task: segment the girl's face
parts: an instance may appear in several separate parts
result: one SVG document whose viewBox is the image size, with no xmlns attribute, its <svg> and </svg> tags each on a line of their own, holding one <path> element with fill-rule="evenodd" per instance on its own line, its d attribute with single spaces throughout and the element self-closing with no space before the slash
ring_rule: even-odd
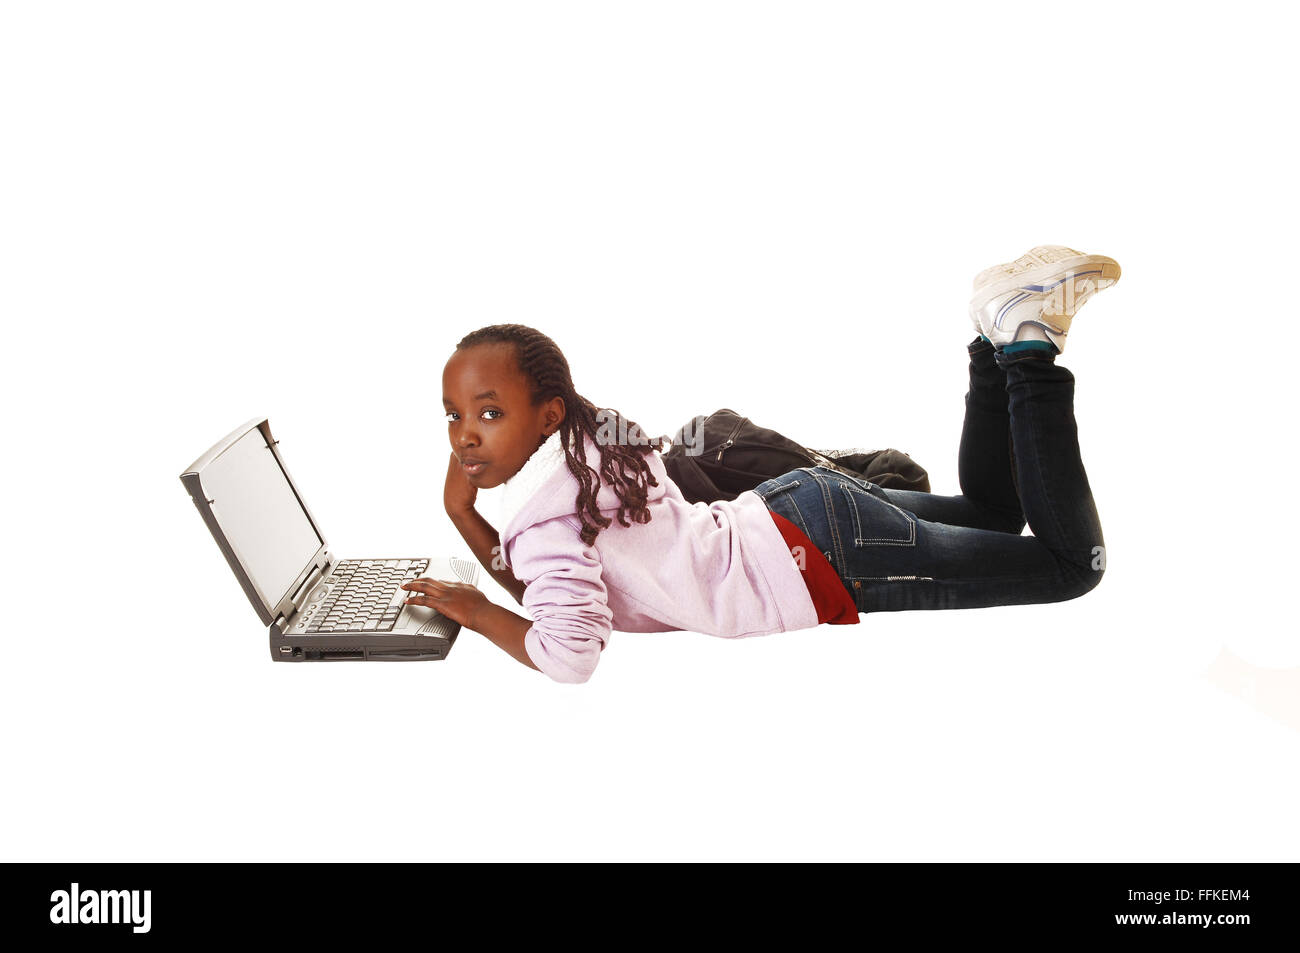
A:
<svg viewBox="0 0 1300 953">
<path fill-rule="evenodd" d="M 519 471 L 544 440 L 557 430 L 565 412 L 563 398 L 556 397 L 535 408 L 530 404 L 528 383 L 516 364 L 514 344 L 484 344 L 456 351 L 446 365 L 443 374 L 443 401 L 451 446 L 471 484 L 482 490 L 499 486 Z"/>
</svg>

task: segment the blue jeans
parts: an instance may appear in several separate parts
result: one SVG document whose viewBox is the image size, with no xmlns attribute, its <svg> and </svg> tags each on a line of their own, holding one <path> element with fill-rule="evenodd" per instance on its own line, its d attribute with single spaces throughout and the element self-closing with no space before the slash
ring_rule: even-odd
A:
<svg viewBox="0 0 1300 953">
<path fill-rule="evenodd" d="M 959 455 L 960 495 L 950 496 L 881 487 L 862 479 L 820 466 L 801 468 L 761 483 L 754 489 L 771 510 L 791 520 L 823 552 L 854 598 L 859 612 L 968 608 L 1063 601 L 1081 596 L 1099 584 L 1105 565 L 1103 532 L 1081 458 L 1073 409 L 1075 379 L 1051 351 L 999 352 L 978 336 L 969 346 L 969 383 Z M 1021 536 L 1027 520 L 1034 536 Z"/>
</svg>

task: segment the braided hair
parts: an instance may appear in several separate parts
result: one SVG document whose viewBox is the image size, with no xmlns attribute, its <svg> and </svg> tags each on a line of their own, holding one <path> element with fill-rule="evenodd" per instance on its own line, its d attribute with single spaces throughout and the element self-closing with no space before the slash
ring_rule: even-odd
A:
<svg viewBox="0 0 1300 953">
<path fill-rule="evenodd" d="M 552 339 L 538 330 L 519 324 L 498 324 L 481 328 L 464 336 L 455 347 L 458 351 L 482 344 L 513 344 L 518 368 L 529 382 L 531 404 L 535 407 L 557 396 L 562 398 L 567 412 L 559 427 L 567 465 L 579 484 L 575 513 L 581 524 L 580 537 L 585 545 L 591 545 L 601 530 L 611 524 L 610 518 L 602 516 L 596 506 L 599 485 L 592 480 L 596 475 L 613 488 L 621 503 L 616 515 L 621 526 L 630 526 L 624 515 L 638 523 L 649 523 L 651 516 L 647 504 L 648 486 L 659 486 L 645 459 L 654 450 L 664 450 L 662 438 L 647 439 L 639 425 L 610 409 L 598 408 L 575 391 L 567 359 Z M 581 449 L 584 438 L 589 438 L 600 451 L 599 475 L 570 449 Z M 626 443 L 602 438 L 597 431 L 615 426 L 614 435 L 626 435 Z"/>
</svg>

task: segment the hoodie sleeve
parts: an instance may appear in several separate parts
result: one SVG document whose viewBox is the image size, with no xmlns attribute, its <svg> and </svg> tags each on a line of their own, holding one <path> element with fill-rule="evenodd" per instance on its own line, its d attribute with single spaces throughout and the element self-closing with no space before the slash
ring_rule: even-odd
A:
<svg viewBox="0 0 1300 953">
<path fill-rule="evenodd" d="M 554 518 L 530 526 L 511 541 L 507 560 L 514 575 L 526 585 L 522 603 L 535 622 L 525 634 L 525 651 L 538 669 L 557 682 L 582 683 L 589 679 L 612 630 L 612 618 L 597 552 L 580 540 L 577 528 L 565 518 Z"/>
</svg>

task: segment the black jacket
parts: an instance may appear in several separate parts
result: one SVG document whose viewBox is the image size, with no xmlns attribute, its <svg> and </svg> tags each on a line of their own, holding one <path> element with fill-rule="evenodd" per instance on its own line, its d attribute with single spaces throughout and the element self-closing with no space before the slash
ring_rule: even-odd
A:
<svg viewBox="0 0 1300 953">
<path fill-rule="evenodd" d="M 698 416 L 679 429 L 663 459 L 669 477 L 677 484 L 685 498 L 692 503 L 734 499 L 741 493 L 765 481 L 805 466 L 821 466 L 842 470 L 881 486 L 930 492 L 928 473 L 906 453 L 893 449 L 836 453 L 827 456 L 810 449 L 773 430 L 763 428 L 725 407 L 708 416 Z M 700 452 L 692 452 L 698 445 Z"/>
</svg>

